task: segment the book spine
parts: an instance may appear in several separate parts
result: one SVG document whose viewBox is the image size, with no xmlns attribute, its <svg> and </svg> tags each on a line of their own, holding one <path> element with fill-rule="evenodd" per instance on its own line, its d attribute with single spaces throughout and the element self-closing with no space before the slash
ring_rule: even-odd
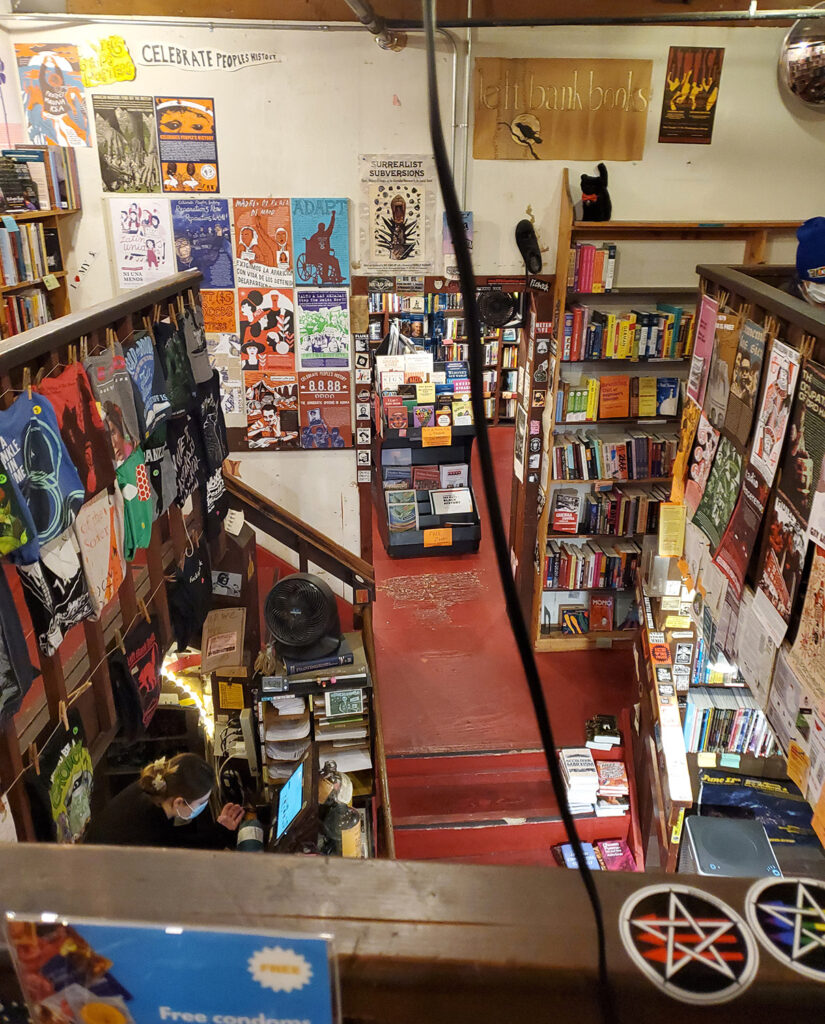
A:
<svg viewBox="0 0 825 1024">
<path fill-rule="evenodd" d="M 315 660 L 307 662 L 297 662 L 290 660 L 284 659 L 285 670 L 288 676 L 330 668 L 353 664 L 354 662 L 354 656 L 351 652 L 343 655 Z"/>
<path fill-rule="evenodd" d="M 615 272 L 617 249 L 616 245 L 612 243 L 608 243 L 607 248 L 607 255 L 605 277 L 605 292 L 612 291 L 615 276 Z"/>
</svg>

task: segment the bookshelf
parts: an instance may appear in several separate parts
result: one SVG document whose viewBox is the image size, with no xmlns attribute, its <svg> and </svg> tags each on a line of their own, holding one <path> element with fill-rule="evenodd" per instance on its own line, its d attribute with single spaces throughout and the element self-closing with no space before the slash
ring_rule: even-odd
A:
<svg viewBox="0 0 825 1024">
<path fill-rule="evenodd" d="M 557 414 L 559 397 L 582 387 L 582 378 L 615 375 L 677 378 L 682 393 L 691 355 L 692 325 L 685 328 L 699 293 L 698 284 L 679 282 L 665 285 L 621 284 L 621 246 L 613 243 L 655 241 L 743 241 L 743 263 L 750 266 L 764 262 L 770 236 L 795 231 L 798 223 L 774 221 L 742 222 L 632 221 L 576 222 L 567 171 L 563 171 L 554 285 L 552 289 L 552 321 L 556 352 L 548 382 L 543 447 L 542 490 L 539 500 L 531 616 L 536 651 L 563 651 L 634 642 L 639 630 L 613 630 L 580 634 L 563 634 L 557 620 L 557 607 L 566 603 L 559 593 L 587 599 L 589 591 L 548 591 L 545 586 L 548 542 L 562 540 L 585 543 L 596 538 L 583 534 L 561 534 L 551 529 L 555 492 L 560 488 L 573 488 L 584 494 L 609 491 L 614 488 L 653 488 L 669 484 L 670 476 L 629 479 L 555 479 L 554 446 L 557 436 L 586 433 L 600 439 L 612 427 L 638 433 L 646 431 L 657 439 L 675 439 L 680 416 L 595 417 L 571 421 Z M 621 358 L 607 349 L 586 348 L 595 358 L 584 358 L 582 353 L 565 349 L 566 313 L 578 306 L 605 306 L 606 316 L 629 317 Z M 604 246 L 603 269 L 612 255 L 615 259 L 608 291 L 593 291 L 587 276 L 584 290 L 570 280 L 571 251 L 577 242 Z M 658 332 L 647 337 L 657 339 L 658 348 L 646 356 L 640 345 L 643 322 L 651 324 L 650 331 L 663 332 L 661 345 Z M 630 314 L 640 306 L 659 320 L 654 329 L 653 321 L 631 320 Z M 670 316 L 661 306 L 681 309 L 679 325 Z M 641 539 L 641 535 L 610 535 L 603 539 Z M 590 336 L 593 343 L 603 336 Z"/>
</svg>

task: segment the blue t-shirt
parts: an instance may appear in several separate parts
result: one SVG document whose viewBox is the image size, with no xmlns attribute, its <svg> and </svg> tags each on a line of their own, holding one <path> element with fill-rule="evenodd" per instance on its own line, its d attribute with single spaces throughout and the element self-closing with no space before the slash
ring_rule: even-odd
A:
<svg viewBox="0 0 825 1024">
<path fill-rule="evenodd" d="M 171 414 L 171 406 L 166 393 L 166 385 L 161 364 L 150 335 L 146 331 L 137 333 L 134 343 L 125 350 L 126 367 L 131 378 L 135 393 L 135 402 L 142 433 L 143 440 Z"/>
<path fill-rule="evenodd" d="M 0 460 L 16 484 L 31 515 L 39 544 L 43 545 L 61 535 L 72 523 L 84 500 L 85 489 L 60 434 L 57 419 L 51 403 L 41 395 L 35 394 L 30 398 L 24 393 L 6 410 L 0 410 Z"/>
</svg>

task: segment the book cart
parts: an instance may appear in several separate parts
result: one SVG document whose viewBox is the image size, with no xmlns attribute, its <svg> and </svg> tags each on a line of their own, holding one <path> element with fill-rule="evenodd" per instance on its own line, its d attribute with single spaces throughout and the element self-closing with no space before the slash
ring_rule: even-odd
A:
<svg viewBox="0 0 825 1024">
<path fill-rule="evenodd" d="M 635 432 L 649 435 L 652 441 L 675 441 L 679 415 L 603 418 L 588 409 L 584 418 L 557 417 L 559 393 L 564 393 L 565 383 L 586 376 L 599 379 L 623 373 L 629 378 L 663 374 L 684 382 L 689 368 L 692 337 L 686 330 L 677 339 L 672 309 L 688 311 L 696 302 L 696 285 L 651 286 L 621 284 L 621 241 L 745 241 L 744 263 L 757 264 L 764 260 L 769 235 L 794 232 L 798 224 L 785 222 L 583 222 L 574 220 L 574 208 L 565 171 L 562 190 L 553 303 L 553 332 L 556 355 L 549 378 L 543 429 L 543 449 L 531 616 L 536 651 L 562 651 L 633 643 L 638 632 L 633 612 L 628 613 L 627 600 L 632 594 L 632 558 L 622 578 L 624 587 L 583 589 L 546 586 L 548 553 L 554 541 L 570 549 L 579 545 L 612 546 L 617 540 L 637 545 L 644 535 L 634 531 L 617 535 L 611 524 L 611 532 L 595 534 L 582 532 L 553 537 L 552 520 L 556 492 L 563 487 L 585 494 L 610 494 L 619 482 L 634 490 L 650 492 L 646 502 L 665 500 L 670 483 L 670 471 L 653 476 L 644 473 L 638 478 L 594 473 L 557 480 L 553 465 L 553 442 L 566 435 L 574 449 L 584 433 L 597 444 Z M 564 348 L 567 306 L 588 304 L 603 306 L 611 313 L 625 314 L 639 306 L 657 309 L 672 327 L 667 357 L 639 357 L 639 331 L 630 330 L 623 357 L 614 349 L 611 357 L 570 359 Z M 612 280 L 601 278 L 611 291 L 576 291 L 583 286 L 574 273 L 575 247 L 598 242 L 619 252 Z M 615 600 L 613 628 L 566 633 L 560 622 L 560 609 L 577 607 L 588 613 L 592 597 L 624 593 L 621 621 Z M 655 529 L 655 513 L 645 525 Z"/>
</svg>

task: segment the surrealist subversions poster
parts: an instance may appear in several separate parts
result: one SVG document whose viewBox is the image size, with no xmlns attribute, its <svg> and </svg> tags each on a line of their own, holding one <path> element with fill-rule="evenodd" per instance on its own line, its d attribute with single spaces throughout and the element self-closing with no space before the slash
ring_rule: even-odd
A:
<svg viewBox="0 0 825 1024">
<path fill-rule="evenodd" d="M 203 275 L 202 287 L 208 289 L 231 289 L 234 285 L 234 278 L 230 218 L 227 199 L 203 198 L 171 200 L 172 218 L 177 266 L 179 273 L 197 268 Z"/>
<path fill-rule="evenodd" d="M 110 197 L 108 201 L 115 262 L 119 286 L 123 289 L 135 288 L 158 279 L 175 273 L 175 268 L 168 200 L 161 198 L 143 197 L 139 199 L 128 197 Z"/>
<path fill-rule="evenodd" d="M 155 106 L 161 162 L 163 192 L 171 193 L 204 192 L 219 192 L 219 186 L 214 100 L 206 98 L 155 97 Z"/>
<path fill-rule="evenodd" d="M 291 286 L 293 282 L 293 271 L 290 200 L 286 198 L 234 198 L 233 203 L 235 238 L 235 277 L 239 287 L 267 288 L 281 286 Z"/>
<path fill-rule="evenodd" d="M 361 155 L 360 160 L 362 192 L 360 224 L 360 237 L 363 271 L 369 273 L 391 272 L 395 274 L 432 272 L 434 263 L 434 223 L 435 201 L 434 162 L 429 156 L 409 156 Z"/>
<path fill-rule="evenodd" d="M 22 93 L 22 103 L 28 127 L 29 141 L 35 145 L 57 145 L 71 147 L 90 146 L 88 115 L 84 88 L 82 83 L 77 46 L 70 44 L 14 44 Z"/>
<path fill-rule="evenodd" d="M 104 192 L 137 193 L 161 192 L 159 160 L 153 99 L 149 96 L 125 96 L 104 94 L 92 96 L 99 163 Z"/>
<path fill-rule="evenodd" d="M 662 143 L 711 144 L 714 119 L 718 100 L 724 48 L 671 47 L 669 52 L 658 141 Z"/>
<path fill-rule="evenodd" d="M 348 200 L 343 198 L 302 198 L 291 200 L 291 211 L 295 268 L 294 280 L 296 285 L 329 286 L 349 283 L 349 245 Z"/>
</svg>

